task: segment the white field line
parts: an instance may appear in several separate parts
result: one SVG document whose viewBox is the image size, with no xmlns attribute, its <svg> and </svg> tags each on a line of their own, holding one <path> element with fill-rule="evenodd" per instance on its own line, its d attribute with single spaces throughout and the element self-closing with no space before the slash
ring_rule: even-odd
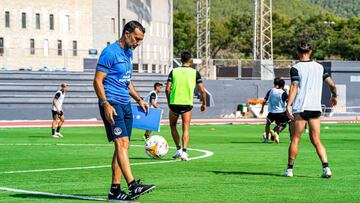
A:
<svg viewBox="0 0 360 203">
<path fill-rule="evenodd" d="M 53 197 L 57 197 L 69 199 L 78 199 L 83 200 L 102 201 L 108 201 L 108 199 L 102 198 L 98 198 L 86 196 L 67 195 L 65 194 L 57 194 L 45 192 L 41 192 L 35 191 L 25 190 L 12 188 L 4 187 L 0 187 L 0 191 L 6 191 L 13 192 L 30 194 L 46 196 Z M 130 201 L 116 201 L 118 202 L 122 202 L 123 203 L 128 202 Z M 130 202 L 132 203 L 134 203 L 135 202 Z"/>
<path fill-rule="evenodd" d="M 72 167 L 63 168 L 43 169 L 24 170 L 14 171 L 10 171 L 0 172 L 0 174 L 6 174 L 23 173 L 44 172 L 58 171 L 77 170 L 89 169 L 108 168 L 112 166 L 110 165 L 101 165 L 99 166 L 94 166 Z M 114 146 L 110 144 L 25 144 L 27 143 L 22 144 L 18 143 L 20 144 L 0 144 L 0 146 Z M 212 156 L 213 156 L 214 153 L 210 151 L 206 150 L 188 148 L 189 151 L 195 151 L 200 152 L 205 154 L 200 156 L 189 158 L 189 161 L 199 159 L 206 158 Z M 165 161 L 155 161 L 149 162 L 133 163 L 131 164 L 132 166 L 141 165 L 160 164 L 177 162 L 181 160 L 167 160 Z M 130 145 L 133 147 L 143 147 L 143 145 Z M 175 147 L 174 147 L 170 147 L 168 148 L 175 149 Z"/>
</svg>

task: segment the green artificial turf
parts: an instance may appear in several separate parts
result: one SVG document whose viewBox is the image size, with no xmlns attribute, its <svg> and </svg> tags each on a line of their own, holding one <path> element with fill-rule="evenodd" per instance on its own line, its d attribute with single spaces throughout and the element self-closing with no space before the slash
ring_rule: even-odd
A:
<svg viewBox="0 0 360 203">
<path fill-rule="evenodd" d="M 280 176 L 287 166 L 287 150 L 289 142 L 289 135 L 286 129 L 280 136 L 280 144 L 262 144 L 263 125 L 213 125 L 191 126 L 190 133 L 190 147 L 210 151 L 215 154 L 211 157 L 184 162 L 174 162 L 159 164 L 163 160 L 171 160 L 171 155 L 176 151 L 172 148 L 162 160 L 151 159 L 144 152 L 142 139 L 143 131 L 133 130 L 132 142 L 133 146 L 129 152 L 134 176 L 141 179 L 144 183 L 152 183 L 157 186 L 156 190 L 141 197 L 138 201 L 143 202 L 324 202 L 360 202 L 359 188 L 360 184 L 360 124 L 322 124 L 321 131 L 322 141 L 328 151 L 329 163 L 334 176 L 330 179 L 320 179 L 321 164 L 307 135 L 303 134 L 300 144 L 298 157 L 294 169 L 294 177 L 289 178 Z M 111 181 L 111 172 L 110 165 L 114 147 L 107 141 L 102 127 L 79 127 L 75 128 L 65 127 L 61 130 L 65 138 L 57 139 L 50 137 L 50 128 L 6 128 L 0 129 L 0 187 L 5 187 L 59 194 L 76 195 L 106 198 Z M 0 202 L 87 202 L 87 200 L 79 200 L 16 192 L 0 191 Z M 102 168 L 33 172 L 13 173 L 9 174 L 3 172 L 81 167 L 100 166 Z M 168 140 L 170 146 L 174 146 L 168 126 L 162 126 L 160 134 Z M 202 156 L 202 152 L 189 151 L 189 157 Z M 96 144 L 94 145 L 58 145 L 60 144 Z M 136 165 L 144 162 L 156 162 L 148 165 Z M 122 187 L 126 188 L 123 180 Z"/>
</svg>

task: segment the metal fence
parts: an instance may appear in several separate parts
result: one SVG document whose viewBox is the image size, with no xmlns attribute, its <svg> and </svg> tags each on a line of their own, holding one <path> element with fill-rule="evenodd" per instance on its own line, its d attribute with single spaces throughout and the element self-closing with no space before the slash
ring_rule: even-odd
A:
<svg viewBox="0 0 360 203">
<path fill-rule="evenodd" d="M 75 71 L 82 71 L 84 66 L 84 58 L 96 58 L 96 55 L 89 54 L 89 50 L 80 50 L 52 49 L 28 48 L 25 49 L 12 48 L 4 48 L 3 56 L 0 56 L 0 69 L 15 70 L 32 70 L 36 71 L 42 69 L 45 67 L 50 71 L 65 69 Z"/>
<path fill-rule="evenodd" d="M 48 71 L 66 70 L 69 71 L 84 71 L 89 64 L 93 69 L 96 65 L 96 61 L 101 53 L 97 50 L 63 49 L 27 48 L 5 48 L 0 49 L 0 70 L 28 70 L 37 71 L 45 68 Z M 167 74 L 171 66 L 171 60 L 168 53 L 164 50 L 160 51 L 143 51 L 139 49 L 134 50 L 133 69 L 134 72 Z"/>
</svg>

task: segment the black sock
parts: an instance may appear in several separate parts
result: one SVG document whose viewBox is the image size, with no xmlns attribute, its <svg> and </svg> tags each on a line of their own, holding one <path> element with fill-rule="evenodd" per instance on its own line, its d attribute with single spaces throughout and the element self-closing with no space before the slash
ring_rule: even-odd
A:
<svg viewBox="0 0 360 203">
<path fill-rule="evenodd" d="M 176 146 L 178 151 L 179 150 L 181 149 L 181 146 Z"/>
<path fill-rule="evenodd" d="M 56 134 L 55 133 L 55 129 L 52 129 L 52 135 Z"/>
<path fill-rule="evenodd" d="M 326 162 L 324 163 L 322 163 L 323 168 L 324 168 L 328 167 L 328 163 Z"/>
<path fill-rule="evenodd" d="M 293 165 L 288 164 L 288 169 L 293 169 Z"/>
<path fill-rule="evenodd" d="M 56 130 L 57 133 L 59 133 L 61 126 L 58 126 Z"/>
<path fill-rule="evenodd" d="M 111 187 L 110 192 L 112 193 L 116 192 L 120 190 L 120 184 L 112 184 Z"/>
<path fill-rule="evenodd" d="M 185 148 L 184 147 L 182 151 L 185 152 L 188 150 Z"/>
</svg>

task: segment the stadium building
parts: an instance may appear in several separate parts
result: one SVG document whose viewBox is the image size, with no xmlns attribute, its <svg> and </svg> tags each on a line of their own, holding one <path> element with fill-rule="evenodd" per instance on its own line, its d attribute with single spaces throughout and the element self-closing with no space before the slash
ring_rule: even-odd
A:
<svg viewBox="0 0 360 203">
<path fill-rule="evenodd" d="M 51 1 L 37 0 L 26 1 L 20 0 L 1 0 L 0 7 L 0 69 L 11 70 L 17 70 L 22 69 L 35 71 L 40 69 L 53 70 L 82 71 L 93 71 L 98 57 L 104 47 L 113 42 L 121 36 L 121 31 L 125 23 L 131 20 L 137 20 L 143 24 L 146 29 L 146 33 L 143 45 L 134 52 L 134 72 L 159 73 L 167 73 L 170 67 L 172 59 L 172 0 L 140 0 L 136 1 L 128 0 L 77 0 L 65 1 L 55 0 Z"/>
</svg>

